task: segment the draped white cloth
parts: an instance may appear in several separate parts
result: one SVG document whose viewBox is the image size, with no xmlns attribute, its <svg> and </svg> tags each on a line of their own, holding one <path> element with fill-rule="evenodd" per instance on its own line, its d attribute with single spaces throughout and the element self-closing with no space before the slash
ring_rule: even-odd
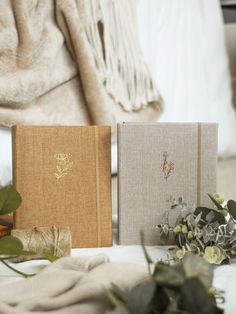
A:
<svg viewBox="0 0 236 314">
<path fill-rule="evenodd" d="M 224 28 L 222 14 L 218 0 L 139 0 L 138 12 L 139 20 L 140 38 L 144 54 L 164 100 L 165 109 L 160 121 L 192 122 L 197 121 L 213 121 L 219 123 L 219 156 L 226 156 L 236 155 L 236 116 L 232 104 L 232 94 L 228 61 L 224 35 Z"/>
</svg>

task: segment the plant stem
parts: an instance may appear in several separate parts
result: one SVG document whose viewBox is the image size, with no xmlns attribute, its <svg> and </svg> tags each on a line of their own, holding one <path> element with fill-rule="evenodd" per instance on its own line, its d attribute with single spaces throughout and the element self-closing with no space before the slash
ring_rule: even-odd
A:
<svg viewBox="0 0 236 314">
<path fill-rule="evenodd" d="M 36 274 L 28 274 L 21 271 L 13 267 L 7 263 L 4 259 L 0 258 L 0 261 L 7 267 L 16 273 L 24 277 L 25 278 L 31 277 L 35 275 Z"/>
<path fill-rule="evenodd" d="M 204 253 L 205 246 L 204 248 L 204 245 L 200 239 L 196 237 L 197 242 L 199 243 Z"/>
<path fill-rule="evenodd" d="M 5 260 L 12 259 L 19 257 L 18 256 L 18 255 L 13 256 L 11 255 L 12 256 L 7 256 L 1 259 Z"/>
</svg>

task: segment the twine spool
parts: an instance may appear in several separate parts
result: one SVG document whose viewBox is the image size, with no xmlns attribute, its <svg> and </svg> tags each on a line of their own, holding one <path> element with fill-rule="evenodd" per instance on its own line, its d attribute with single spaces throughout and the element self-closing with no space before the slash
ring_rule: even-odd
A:
<svg viewBox="0 0 236 314">
<path fill-rule="evenodd" d="M 35 227 L 32 229 L 14 229 L 11 231 L 11 235 L 21 240 L 24 250 L 29 251 L 36 252 L 36 255 L 28 256 L 22 256 L 12 259 L 13 262 L 20 262 L 29 260 L 34 259 L 40 259 L 45 258 L 43 251 L 46 250 L 58 257 L 70 256 L 71 250 L 71 233 L 69 227 L 57 227 L 54 226 L 50 227 Z"/>
</svg>

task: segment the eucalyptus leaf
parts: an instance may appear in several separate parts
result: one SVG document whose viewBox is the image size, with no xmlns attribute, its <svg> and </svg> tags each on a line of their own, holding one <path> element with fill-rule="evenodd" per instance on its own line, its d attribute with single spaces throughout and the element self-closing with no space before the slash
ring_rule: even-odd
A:
<svg viewBox="0 0 236 314">
<path fill-rule="evenodd" d="M 185 246 L 186 242 L 186 238 L 184 234 L 180 233 L 181 234 L 176 234 L 175 239 L 176 243 L 179 248 L 183 248 L 181 247 Z"/>
<path fill-rule="evenodd" d="M 212 211 L 210 211 L 206 216 L 206 221 L 209 223 L 213 221 L 215 217 L 215 213 Z"/>
<path fill-rule="evenodd" d="M 51 253 L 53 252 L 48 251 L 50 250 L 44 249 L 43 252 L 43 256 L 51 262 L 53 262 L 57 260 L 59 258 Z"/>
<path fill-rule="evenodd" d="M 17 238 L 12 236 L 6 236 L 2 238 L 0 238 L 0 255 L 16 255 L 18 256 L 22 254 L 23 250 L 23 245 L 21 241 Z"/>
<path fill-rule="evenodd" d="M 182 262 L 176 265 L 173 265 L 161 262 L 157 262 L 155 266 L 153 275 L 149 280 L 144 282 L 133 288 L 130 292 L 121 291 L 119 287 L 112 285 L 112 289 L 109 290 L 108 297 L 115 308 L 106 312 L 106 314 L 158 314 L 162 313 L 169 314 L 221 314 L 224 312 L 217 307 L 215 296 L 208 292 L 212 282 L 213 272 L 212 268 L 202 257 L 187 253 Z"/>
<path fill-rule="evenodd" d="M 201 212 L 196 216 L 195 221 L 195 225 L 197 225 L 199 223 L 202 218 L 202 212 Z M 207 216 L 208 216 L 207 214 L 206 218 L 207 220 Z"/>
<path fill-rule="evenodd" d="M 201 257 L 197 255 L 193 255 L 192 253 L 187 253 L 183 259 L 183 268 L 185 272 L 187 278 L 198 277 L 204 285 L 206 288 L 210 288 L 212 284 L 213 278 L 213 270 L 212 266 L 208 263 Z"/>
<path fill-rule="evenodd" d="M 12 185 L 10 185 L 0 189 L 0 215 L 8 214 L 16 211 L 16 210 L 20 205 L 22 201 L 22 199 L 20 195 L 15 189 Z"/>
<path fill-rule="evenodd" d="M 223 210 L 224 208 L 216 201 L 214 197 L 209 194 L 208 195 L 209 197 L 217 208 L 219 209 L 217 210 Z"/>
<path fill-rule="evenodd" d="M 104 314 L 129 314 L 128 310 L 126 308 L 122 307 L 117 307 L 111 310 L 106 311 L 106 313 Z"/>
<path fill-rule="evenodd" d="M 125 304 L 122 300 L 120 300 L 119 296 L 117 296 L 117 294 L 111 289 L 110 288 L 107 292 L 107 296 L 112 305 L 116 307 L 122 308 L 126 305 Z"/>
<path fill-rule="evenodd" d="M 225 217 L 223 213 L 210 208 L 204 207 L 197 207 L 194 212 L 194 213 L 197 217 L 201 212 L 202 214 L 201 218 L 206 220 L 207 215 L 212 212 L 214 213 L 214 217 L 212 221 L 213 222 L 217 221 L 220 225 L 226 223 L 226 221 Z M 200 225 L 204 225 L 205 223 L 200 220 L 199 223 Z"/>
<path fill-rule="evenodd" d="M 229 212 L 234 219 L 235 221 L 236 219 L 236 202 L 233 200 L 229 200 L 227 203 L 227 207 L 229 211 Z"/>
<path fill-rule="evenodd" d="M 166 313 L 167 309 L 169 308 L 171 304 L 175 303 L 173 299 L 168 296 L 167 289 L 164 287 L 157 285 L 154 296 L 151 303 L 150 308 L 149 314 L 160 313 Z M 135 312 L 134 314 L 136 314 Z"/>
<path fill-rule="evenodd" d="M 28 251 L 22 250 L 21 255 L 22 256 L 33 256 L 37 254 L 37 253 L 32 251 Z"/>
<path fill-rule="evenodd" d="M 145 257 L 146 260 L 148 264 L 153 264 L 153 261 L 149 255 L 145 246 L 144 233 L 142 229 L 140 232 L 141 243 L 142 247 Z"/>
<path fill-rule="evenodd" d="M 150 306 L 152 298 L 153 298 L 156 287 L 156 283 L 152 280 L 145 282 L 137 286 L 132 290 L 127 302 L 127 306 L 128 310 L 131 314 L 143 314 L 148 313 L 148 309 Z"/>
<path fill-rule="evenodd" d="M 127 301 L 127 297 L 126 293 L 119 288 L 116 284 L 112 283 L 111 285 L 111 289 L 110 289 L 114 295 L 115 295 L 117 299 L 123 303 L 125 303 Z"/>
<path fill-rule="evenodd" d="M 155 266 L 154 270 L 154 274 L 156 282 L 160 285 L 167 287 L 179 287 L 183 284 L 184 278 L 184 273 L 179 268 L 162 263 L 157 263 Z"/>
<path fill-rule="evenodd" d="M 192 277 L 194 278 L 188 278 L 184 283 L 181 289 L 180 296 L 180 300 L 179 304 L 180 308 L 190 313 L 194 313 L 199 314 L 197 313 L 206 314 L 214 314 L 223 313 L 223 311 L 217 308 L 215 303 L 212 298 L 209 297 L 206 287 L 203 284 L 197 277 Z"/>
<path fill-rule="evenodd" d="M 227 232 L 230 232 L 234 230 L 235 228 L 235 223 L 231 220 L 230 219 L 227 223 L 226 228 Z"/>
</svg>

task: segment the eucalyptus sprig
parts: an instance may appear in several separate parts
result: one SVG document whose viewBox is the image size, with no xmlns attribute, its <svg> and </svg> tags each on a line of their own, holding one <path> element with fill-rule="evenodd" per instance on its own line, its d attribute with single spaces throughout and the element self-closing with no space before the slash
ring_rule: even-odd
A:
<svg viewBox="0 0 236 314">
<path fill-rule="evenodd" d="M 0 239 L 0 260 L 4 265 L 10 269 L 26 278 L 31 276 L 34 274 L 27 274 L 21 271 L 10 265 L 7 261 L 8 260 L 14 257 L 25 255 L 34 255 L 34 252 L 28 252 L 23 250 L 23 246 L 22 242 L 18 239 L 12 236 L 5 236 Z M 12 185 L 10 185 L 0 189 L 0 216 L 10 214 L 14 213 L 21 204 L 22 200 L 20 195 Z M 0 224 L 5 225 L 5 220 L 0 218 Z"/>
<path fill-rule="evenodd" d="M 149 279 L 136 286 L 129 292 L 122 291 L 119 287 L 112 285 L 107 295 L 113 308 L 105 313 L 107 314 L 192 314 L 200 313 L 205 314 L 219 314 L 223 313 L 223 309 L 219 308 L 217 304 L 217 300 L 224 300 L 222 294 L 212 287 L 213 273 L 212 266 L 200 257 L 188 252 L 180 263 L 173 265 L 168 263 L 158 262 L 154 265 L 154 269 Z"/>
<path fill-rule="evenodd" d="M 28 274 L 17 269 L 6 261 L 16 258 L 20 256 L 33 256 L 37 254 L 37 252 L 27 251 L 24 250 L 22 242 L 18 238 L 11 236 L 6 236 L 0 238 L 0 260 L 4 265 L 18 274 L 26 278 L 36 274 Z M 12 185 L 10 185 L 0 189 L 0 225 L 6 225 L 5 219 L 1 219 L 2 215 L 6 215 L 14 213 L 18 209 L 22 202 L 22 199 L 20 195 Z M 58 258 L 54 256 L 46 250 L 43 251 L 44 257 L 50 261 L 53 261 Z"/>
<path fill-rule="evenodd" d="M 212 202 L 212 208 L 204 207 L 187 208 L 188 207 L 181 197 L 177 200 L 172 197 L 171 200 L 171 207 L 163 214 L 162 222 L 158 227 L 160 231 L 162 240 L 168 240 L 170 236 L 174 234 L 175 241 L 179 249 L 175 250 L 176 259 L 182 259 L 188 251 L 201 256 L 207 261 L 212 264 L 218 264 L 229 263 L 231 259 L 236 257 L 236 202 L 232 200 L 225 202 L 223 197 L 219 194 L 214 194 L 212 197 L 209 193 L 208 195 Z M 176 210 L 180 211 L 175 224 L 171 225 L 169 218 L 171 212 Z"/>
</svg>

